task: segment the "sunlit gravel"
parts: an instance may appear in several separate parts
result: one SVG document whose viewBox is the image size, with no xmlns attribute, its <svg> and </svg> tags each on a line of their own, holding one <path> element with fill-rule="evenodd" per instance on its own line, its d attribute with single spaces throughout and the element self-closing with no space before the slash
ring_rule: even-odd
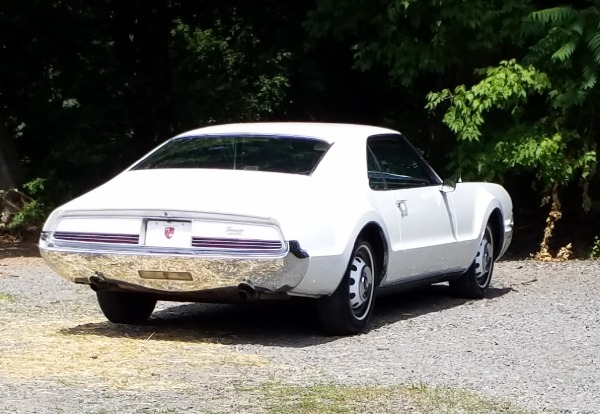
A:
<svg viewBox="0 0 600 414">
<path fill-rule="evenodd" d="M 489 298 L 478 302 L 450 298 L 445 285 L 378 298 L 370 333 L 352 337 L 328 337 L 321 335 L 311 303 L 239 305 L 216 305 L 161 303 L 149 323 L 140 327 L 117 326 L 105 321 L 89 288 L 68 283 L 49 270 L 39 258 L 0 258 L 0 362 L 5 360 L 5 367 L 0 366 L 0 412 L 31 413 L 90 413 L 229 412 L 260 409 L 260 404 L 252 396 L 252 388 L 267 382 L 302 384 L 329 382 L 372 385 L 419 384 L 465 388 L 491 398 L 509 400 L 526 409 L 564 413 L 600 413 L 600 261 L 576 261 L 560 264 L 525 261 L 498 262 Z M 43 365 L 42 352 L 55 359 L 79 354 L 66 347 L 59 351 L 63 335 L 71 347 L 87 335 L 91 341 L 112 341 L 96 359 L 98 364 L 113 364 L 121 377 L 131 364 L 131 378 L 143 378 L 143 387 L 121 379 L 112 385 L 105 366 L 97 377 L 93 360 L 80 361 L 85 373 L 57 364 L 41 366 L 38 373 L 20 369 L 10 353 L 28 363 L 35 357 Z M 120 347 L 126 342 L 130 349 L 148 349 L 155 367 L 127 361 L 126 353 Z M 42 347 L 44 335 L 52 335 L 52 350 Z M 197 348 L 199 358 L 216 355 L 201 363 L 193 359 Z"/>
</svg>

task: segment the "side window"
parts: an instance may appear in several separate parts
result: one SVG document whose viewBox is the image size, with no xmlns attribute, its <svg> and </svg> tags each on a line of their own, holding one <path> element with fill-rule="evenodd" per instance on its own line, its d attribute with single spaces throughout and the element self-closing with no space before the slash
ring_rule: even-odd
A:
<svg viewBox="0 0 600 414">
<path fill-rule="evenodd" d="M 381 177 L 384 179 L 388 189 L 397 189 L 431 185 L 432 184 L 430 176 L 420 163 L 417 157 L 402 141 L 399 137 L 391 136 L 375 136 L 368 139 L 368 146 L 381 170 Z"/>
<path fill-rule="evenodd" d="M 370 188 L 374 190 L 383 190 L 387 189 L 386 183 L 380 168 L 370 148 L 367 146 L 367 163 L 369 183 Z"/>
</svg>

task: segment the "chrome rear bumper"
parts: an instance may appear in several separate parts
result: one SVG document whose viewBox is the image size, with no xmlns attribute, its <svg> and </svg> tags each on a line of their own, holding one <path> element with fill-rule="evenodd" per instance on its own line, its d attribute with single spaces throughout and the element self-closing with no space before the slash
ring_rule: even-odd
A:
<svg viewBox="0 0 600 414">
<path fill-rule="evenodd" d="M 308 268 L 310 258 L 289 250 L 285 255 L 276 257 L 256 256 L 223 257 L 192 254 L 179 254 L 136 251 L 117 252 L 113 250 L 99 251 L 51 246 L 41 240 L 40 245 L 41 256 L 56 273 L 73 282 L 91 284 L 90 277 L 100 274 L 105 279 L 125 289 L 132 290 L 150 290 L 166 293 L 189 293 L 228 287 L 236 287 L 241 283 L 249 284 L 259 291 L 276 292 L 285 292 L 294 288 L 301 282 Z"/>
</svg>

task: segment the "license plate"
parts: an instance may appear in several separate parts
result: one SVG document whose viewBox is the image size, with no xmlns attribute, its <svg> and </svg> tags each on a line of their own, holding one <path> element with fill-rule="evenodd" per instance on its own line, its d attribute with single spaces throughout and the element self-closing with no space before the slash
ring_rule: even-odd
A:
<svg viewBox="0 0 600 414">
<path fill-rule="evenodd" d="M 191 222 L 177 221 L 158 221 L 152 220 L 147 222 L 146 233 L 146 239 L 145 243 L 147 246 L 168 247 L 191 247 Z"/>
</svg>

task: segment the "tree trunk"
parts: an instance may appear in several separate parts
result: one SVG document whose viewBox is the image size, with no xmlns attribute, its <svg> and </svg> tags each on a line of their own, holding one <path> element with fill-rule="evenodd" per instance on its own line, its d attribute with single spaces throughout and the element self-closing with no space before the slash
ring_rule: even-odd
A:
<svg viewBox="0 0 600 414">
<path fill-rule="evenodd" d="M 0 190 L 6 190 L 12 188 L 16 188 L 20 186 L 22 182 L 22 174 L 20 160 L 14 143 L 3 121 L 2 114 L 0 114 Z"/>
</svg>

